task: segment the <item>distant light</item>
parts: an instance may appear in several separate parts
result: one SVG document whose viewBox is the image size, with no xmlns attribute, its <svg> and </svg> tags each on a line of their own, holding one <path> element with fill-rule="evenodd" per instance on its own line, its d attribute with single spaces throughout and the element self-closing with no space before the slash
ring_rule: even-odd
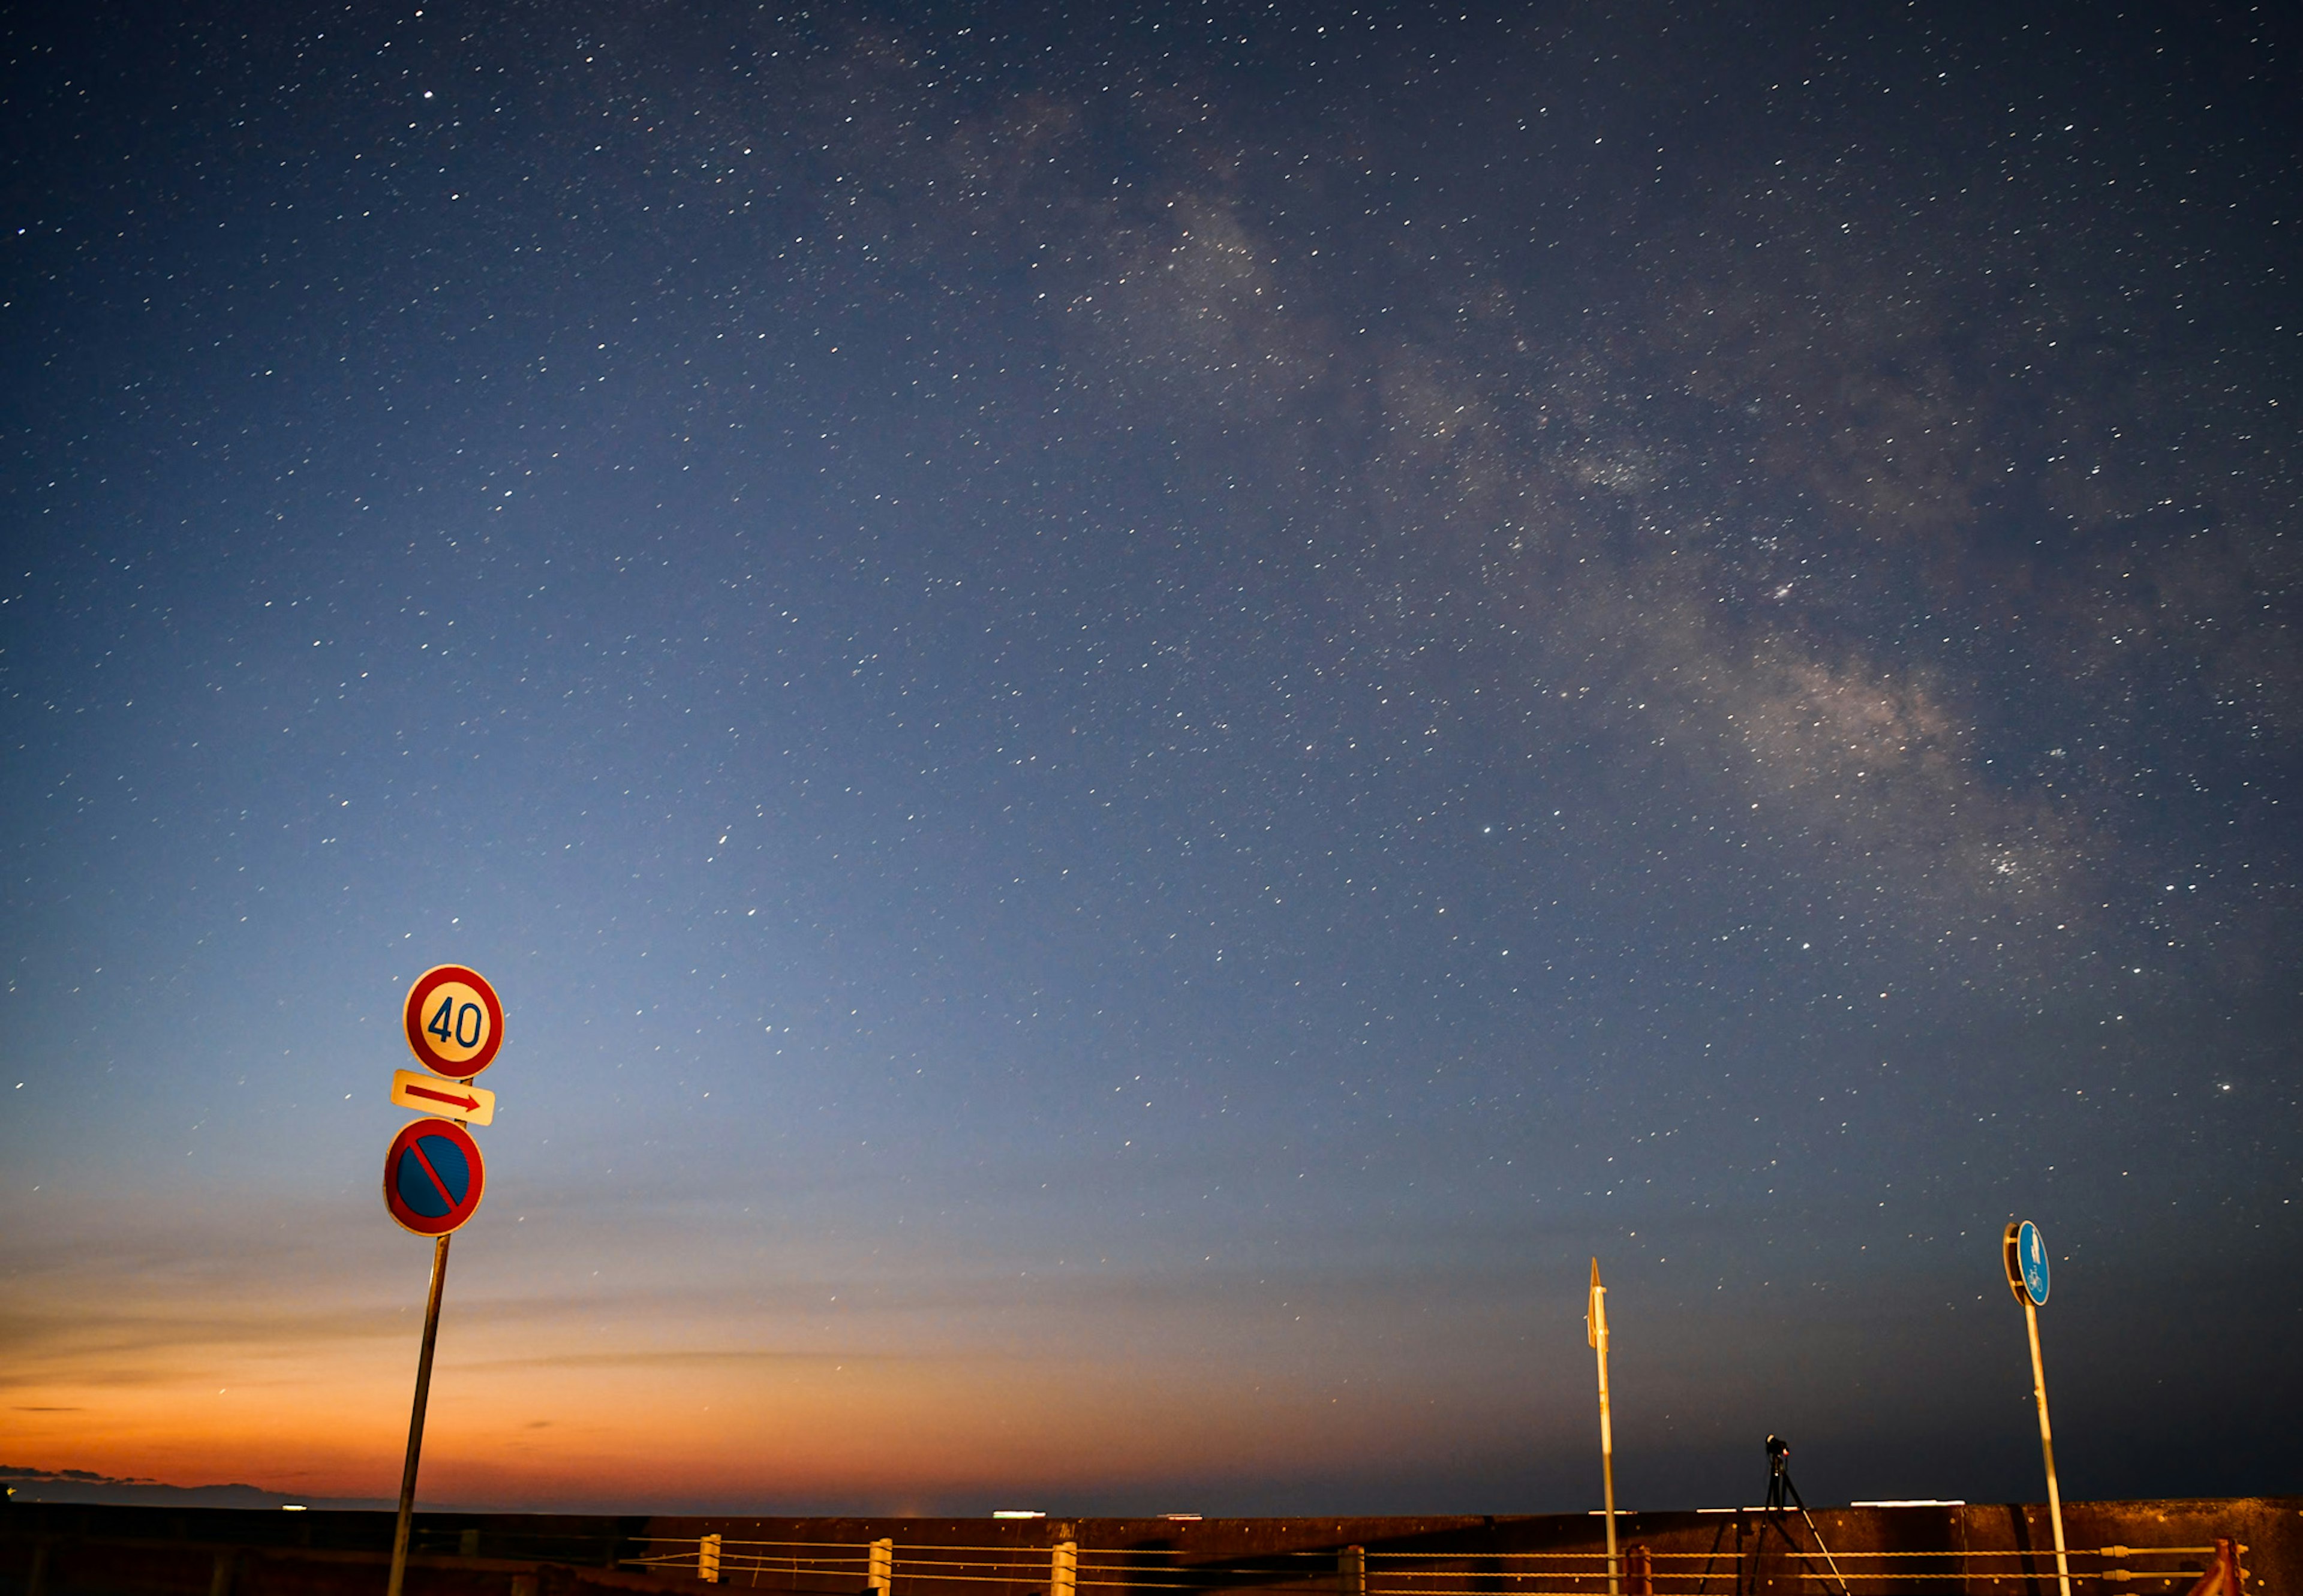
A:
<svg viewBox="0 0 2303 1596">
<path fill-rule="evenodd" d="M 991 1516 L 996 1520 L 1033 1520 L 1046 1518 L 1044 1511 L 1009 1509 L 994 1511 Z"/>
<path fill-rule="evenodd" d="M 1196 1513 L 1167 1513 L 1160 1516 L 1163 1520 L 1170 1522 L 1202 1522 L 1202 1515 Z"/>
<path fill-rule="evenodd" d="M 1964 1499 L 1912 1499 L 1890 1500 L 1856 1501 L 1850 1504 L 1852 1507 L 1880 1508 L 1961 1507 L 1967 1505 Z"/>
<path fill-rule="evenodd" d="M 299 1512 L 308 1510 L 307 1506 L 297 1504 L 283 1504 L 282 1511 L 290 1512 Z"/>
</svg>

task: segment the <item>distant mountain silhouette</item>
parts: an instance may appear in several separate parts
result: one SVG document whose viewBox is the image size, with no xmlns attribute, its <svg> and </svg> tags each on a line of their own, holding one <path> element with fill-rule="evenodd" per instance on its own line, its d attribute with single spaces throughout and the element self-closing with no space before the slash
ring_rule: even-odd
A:
<svg viewBox="0 0 2303 1596">
<path fill-rule="evenodd" d="M 394 1505 L 385 1499 L 335 1499 L 283 1492 L 245 1483 L 180 1486 L 141 1478 L 108 1476 L 90 1471 L 73 1469 L 55 1470 L 0 1465 L 0 1485 L 7 1489 L 11 1499 L 17 1502 L 83 1503 L 127 1506 L 198 1507 L 275 1510 L 294 1505 L 319 1508 L 383 1508 Z"/>
</svg>

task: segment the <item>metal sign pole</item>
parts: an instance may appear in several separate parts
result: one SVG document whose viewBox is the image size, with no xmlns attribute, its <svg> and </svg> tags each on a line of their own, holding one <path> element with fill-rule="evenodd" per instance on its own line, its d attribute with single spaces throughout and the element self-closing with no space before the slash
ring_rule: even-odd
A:
<svg viewBox="0 0 2303 1596">
<path fill-rule="evenodd" d="M 2037 1307 L 2027 1295 L 2021 1301 L 2026 1316 L 2045 1467 L 2061 1596 L 2071 1596 L 2071 1582 L 2045 1381 Z"/>
<path fill-rule="evenodd" d="M 1607 1364 L 1608 1335 L 1604 1305 L 1605 1291 L 1596 1258 L 1592 1259 L 1588 1315 L 1588 1339 L 1596 1351 L 1603 1471 L 1608 1596 L 1620 1596 L 1620 1587 L 1615 1503 L 1612 1460 L 1612 1434 Z"/>
<path fill-rule="evenodd" d="M 442 1233 L 436 1239 L 398 1509 L 386 1596 L 401 1596 L 411 1534 L 413 1503 L 448 1254 L 451 1233 Z"/>
<path fill-rule="evenodd" d="M 2037 1311 L 2049 1299 L 2051 1282 L 2050 1257 L 2038 1227 L 2029 1220 L 2009 1222 L 2003 1237 L 2003 1262 L 2009 1288 L 2025 1313 L 2061 1596 L 2071 1596 L 2071 1581 L 2054 1452 Z"/>
</svg>

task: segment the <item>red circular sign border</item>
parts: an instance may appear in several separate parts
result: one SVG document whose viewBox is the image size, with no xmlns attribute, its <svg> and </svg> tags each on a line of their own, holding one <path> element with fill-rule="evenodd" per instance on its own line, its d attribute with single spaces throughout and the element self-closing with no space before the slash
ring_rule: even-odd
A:
<svg viewBox="0 0 2303 1596">
<path fill-rule="evenodd" d="M 388 1213 L 403 1229 L 419 1236 L 434 1238 L 460 1229 L 475 1215 L 485 1188 L 485 1161 L 476 1140 L 457 1122 L 426 1117 L 411 1122 L 393 1136 L 384 1161 L 383 1193 Z M 413 1213 L 399 1199 L 394 1176 L 403 1150 L 415 1136 L 427 1134 L 443 1136 L 458 1144 L 469 1162 L 473 1178 L 463 1203 L 452 1205 L 449 1213 L 437 1220 Z"/>
<path fill-rule="evenodd" d="M 502 1040 L 502 1013 L 500 1001 L 492 984 L 476 971 L 461 965 L 441 965 L 425 972 L 410 988 L 403 1009 L 404 1030 L 412 1051 L 422 1067 L 446 1078 L 467 1081 L 477 1077 L 494 1061 Z M 480 993 L 488 1013 L 490 1026 L 489 1040 L 480 1051 L 463 1062 L 442 1061 L 428 1051 L 422 1027 L 422 1009 L 433 991 L 451 979 L 469 985 Z"/>
</svg>

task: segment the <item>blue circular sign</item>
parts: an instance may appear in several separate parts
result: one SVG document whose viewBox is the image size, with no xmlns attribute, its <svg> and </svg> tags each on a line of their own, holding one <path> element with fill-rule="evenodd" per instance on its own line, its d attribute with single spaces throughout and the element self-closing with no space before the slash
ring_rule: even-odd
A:
<svg viewBox="0 0 2303 1596">
<path fill-rule="evenodd" d="M 2048 1299 L 2050 1285 L 2049 1262 L 2041 1233 L 2034 1223 L 2027 1220 L 2021 1222 L 2016 1237 L 2016 1257 L 2024 1290 L 2035 1305 L 2044 1305 Z"/>
<path fill-rule="evenodd" d="M 447 1120 L 426 1119 L 405 1127 L 393 1139 L 384 1165 L 384 1195 L 388 1212 L 404 1228 L 424 1236 L 439 1237 L 460 1228 L 477 1211 L 485 1188 L 485 1168 L 478 1146 L 461 1126 Z"/>
</svg>

